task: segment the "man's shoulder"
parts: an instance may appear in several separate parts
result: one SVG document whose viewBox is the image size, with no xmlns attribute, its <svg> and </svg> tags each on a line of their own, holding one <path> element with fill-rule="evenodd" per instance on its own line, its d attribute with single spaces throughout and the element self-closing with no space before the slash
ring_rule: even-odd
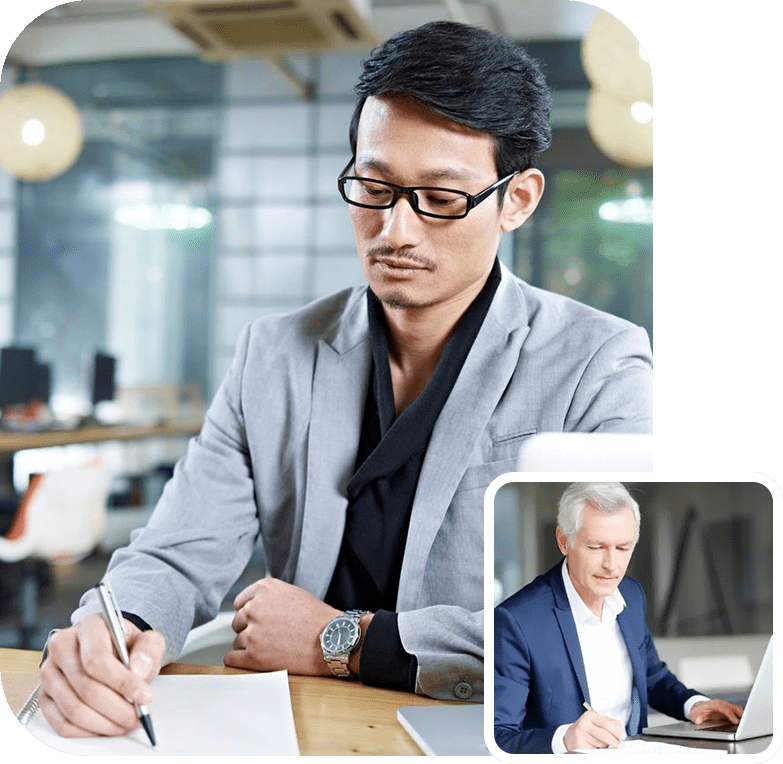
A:
<svg viewBox="0 0 783 764">
<path fill-rule="evenodd" d="M 295 348 L 297 344 L 316 345 L 322 340 L 330 341 L 337 335 L 345 323 L 355 321 L 357 317 L 362 318 L 361 308 L 366 290 L 366 286 L 356 286 L 318 299 L 287 313 L 274 314 L 261 317 L 252 321 L 249 327 L 249 343 L 267 343 L 273 339 L 290 343 L 289 349 Z"/>
<path fill-rule="evenodd" d="M 509 287 L 518 292 L 524 304 L 531 332 L 552 334 L 559 333 L 566 329 L 575 335 L 604 335 L 608 337 L 626 330 L 639 330 L 638 326 L 627 320 L 588 305 L 573 298 L 531 285 L 518 277 L 509 273 L 510 280 Z"/>
<path fill-rule="evenodd" d="M 538 576 L 532 581 L 502 602 L 497 607 L 512 612 L 518 611 L 523 608 L 528 610 L 540 607 L 550 608 L 554 603 L 554 593 L 552 587 L 552 576 L 557 574 L 557 567 L 547 572 Z"/>
<path fill-rule="evenodd" d="M 625 600 L 627 605 L 631 606 L 638 605 L 644 606 L 645 600 L 645 596 L 643 588 L 637 580 L 630 576 L 625 575 L 618 586 L 620 592 Z"/>
</svg>

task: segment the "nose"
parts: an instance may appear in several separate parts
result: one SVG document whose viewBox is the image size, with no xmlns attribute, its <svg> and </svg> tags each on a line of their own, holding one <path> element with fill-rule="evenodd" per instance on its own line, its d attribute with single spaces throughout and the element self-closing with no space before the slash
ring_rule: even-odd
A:
<svg viewBox="0 0 783 764">
<path fill-rule="evenodd" d="M 613 572 L 615 568 L 616 552 L 612 549 L 608 548 L 604 550 L 603 561 L 603 569 L 607 572 Z"/>
<path fill-rule="evenodd" d="M 384 211 L 384 222 L 382 232 L 382 236 L 388 245 L 395 250 L 414 247 L 420 243 L 422 223 L 420 216 L 414 210 L 411 201 L 407 195 L 402 193 L 392 208 Z"/>
</svg>

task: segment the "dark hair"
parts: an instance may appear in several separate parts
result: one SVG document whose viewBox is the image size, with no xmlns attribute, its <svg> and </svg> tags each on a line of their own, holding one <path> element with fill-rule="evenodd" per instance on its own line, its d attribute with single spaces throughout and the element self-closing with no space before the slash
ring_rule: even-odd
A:
<svg viewBox="0 0 783 764">
<path fill-rule="evenodd" d="M 363 64 L 363 73 L 354 89 L 359 97 L 350 125 L 349 136 L 351 149 L 355 156 L 359 120 L 366 97 L 393 93 L 404 93 L 417 99 L 430 109 L 457 123 L 495 137 L 495 162 L 499 177 L 533 167 L 538 154 L 550 146 L 551 138 L 549 119 L 552 103 L 550 92 L 538 65 L 518 43 L 487 30 L 451 21 L 436 21 L 395 35 L 375 49 Z"/>
</svg>

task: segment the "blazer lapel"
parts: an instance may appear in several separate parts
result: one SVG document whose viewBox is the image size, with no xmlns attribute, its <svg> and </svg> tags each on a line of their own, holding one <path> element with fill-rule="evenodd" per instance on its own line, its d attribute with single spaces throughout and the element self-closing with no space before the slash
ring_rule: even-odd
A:
<svg viewBox="0 0 783 764">
<path fill-rule="evenodd" d="M 624 639 L 629 657 L 632 665 L 632 671 L 635 686 L 640 689 L 646 687 L 646 669 L 637 645 L 635 641 L 635 637 L 633 629 L 633 618 L 629 613 L 629 609 L 627 605 L 617 616 L 617 621 Z"/>
<path fill-rule="evenodd" d="M 590 699 L 589 691 L 584 664 L 574 619 L 562 579 L 561 564 L 557 564 L 549 573 L 550 578 L 549 582 L 552 588 L 555 600 L 554 612 L 562 634 L 570 660 L 579 684 L 583 696 L 583 700 L 589 703 Z"/>
<path fill-rule="evenodd" d="M 313 379 L 310 422 L 307 449 L 307 471 L 305 501 L 300 547 L 294 583 L 323 599 L 328 589 L 342 542 L 347 504 L 346 486 L 354 471 L 371 367 L 371 353 L 367 327 L 365 290 L 357 291 L 356 298 L 346 308 L 334 337 L 319 341 Z"/>
<path fill-rule="evenodd" d="M 401 574 L 397 605 L 400 612 L 416 608 L 429 552 L 457 487 L 474 452 L 477 439 L 486 427 L 517 364 L 522 343 L 528 331 L 524 302 L 508 277 L 508 271 L 503 267 L 503 276 L 492 304 L 450 395 L 435 425 L 423 464 L 413 505 Z M 475 509 L 483 513 L 483 500 Z"/>
</svg>

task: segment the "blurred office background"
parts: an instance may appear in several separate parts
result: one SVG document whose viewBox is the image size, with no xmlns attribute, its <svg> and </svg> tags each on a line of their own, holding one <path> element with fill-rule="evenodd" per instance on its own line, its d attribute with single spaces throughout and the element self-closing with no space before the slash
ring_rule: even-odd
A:
<svg viewBox="0 0 783 764">
<path fill-rule="evenodd" d="M 0 164 L 0 345 L 34 348 L 38 363 L 49 366 L 48 410 L 55 425 L 121 424 L 197 426 L 231 359 L 241 326 L 259 316 L 291 310 L 317 297 L 363 282 L 346 206 L 337 193 L 336 176 L 349 159 L 347 130 L 354 103 L 352 89 L 363 59 L 376 41 L 431 20 L 454 19 L 488 27 L 521 41 L 541 63 L 554 94 L 553 146 L 540 160 L 548 184 L 540 208 L 523 229 L 503 239 L 500 258 L 524 279 L 632 320 L 652 334 L 652 101 L 650 71 L 640 47 L 622 26 L 590 5 L 562 0 L 298 0 L 229 4 L 230 12 L 269 11 L 269 20 L 216 19 L 221 3 L 183 3 L 187 16 L 166 16 L 139 0 L 83 0 L 54 7 L 27 27 L 13 44 L 1 74 L 0 97 L 33 83 L 51 86 L 69 97 L 82 123 L 83 143 L 73 164 L 52 178 L 33 180 Z M 108 539 L 78 565 L 53 568 L 45 561 L 37 564 L 36 622 L 42 629 L 64 616 L 46 607 L 73 607 L 73 597 L 104 567 L 107 553 L 147 516 L 186 441 L 173 430 L 162 436 L 43 448 L 17 447 L 0 431 L 6 528 L 32 474 L 80 466 L 97 455 L 110 471 Z M 94 409 L 90 399 L 90 366 L 97 351 L 116 359 L 116 393 Z M 20 614 L 16 566 L 5 566 L 0 604 L 4 640 L 15 641 L 13 622 Z M 55 120 L 46 136 L 56 140 L 66 121 Z M 264 569 L 260 558 L 247 572 L 249 581 Z M 204 55 L 207 39 L 215 40 L 215 29 L 223 40 Z M 308 51 L 296 42 L 303 34 L 315 41 Z"/>
<path fill-rule="evenodd" d="M 748 690 L 763 657 L 767 641 L 773 630 L 773 510 L 771 493 L 764 485 L 752 482 L 723 483 L 639 482 L 625 484 L 641 508 L 641 533 L 626 574 L 641 582 L 647 598 L 647 624 L 663 660 L 704 692 L 716 693 Z M 495 497 L 494 532 L 494 571 L 495 605 L 564 559 L 555 540 L 558 502 L 568 483 L 513 483 L 502 486 Z"/>
</svg>

